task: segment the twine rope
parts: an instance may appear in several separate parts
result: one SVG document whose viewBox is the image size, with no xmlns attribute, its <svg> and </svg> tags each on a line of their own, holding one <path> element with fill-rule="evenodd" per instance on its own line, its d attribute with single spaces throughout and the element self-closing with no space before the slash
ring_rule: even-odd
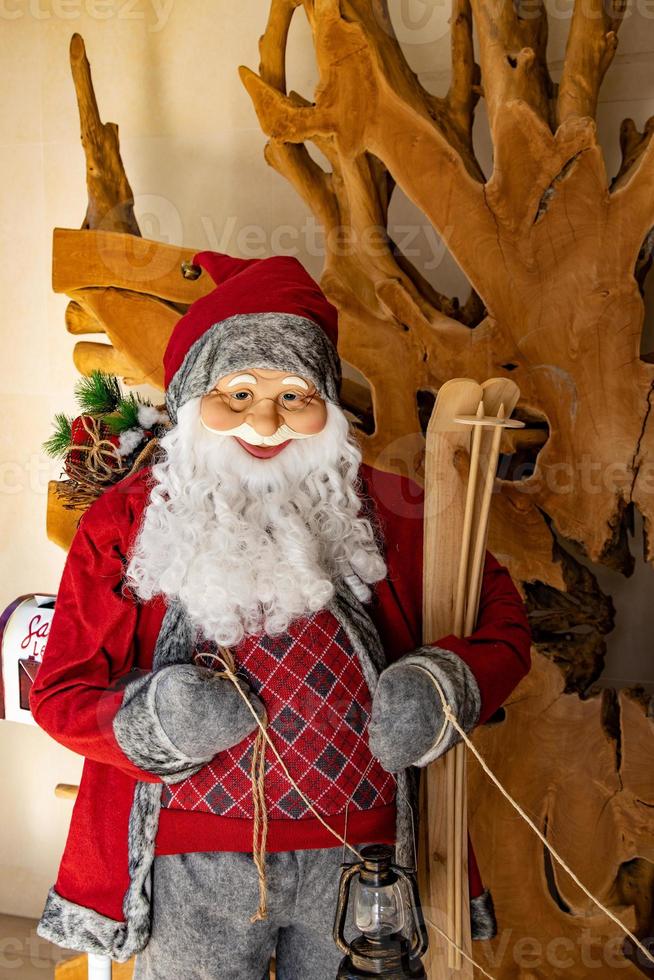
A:
<svg viewBox="0 0 654 980">
<path fill-rule="evenodd" d="M 121 457 L 113 443 L 106 439 L 100 439 L 97 422 L 93 419 L 90 428 L 86 418 L 82 418 L 82 425 L 93 441 L 93 445 L 75 444 L 68 456 L 64 470 L 68 478 L 57 484 L 56 491 L 65 509 L 86 509 L 103 491 L 106 487 L 124 476 L 131 475 L 150 462 L 158 446 L 158 437 L 152 437 L 140 451 L 128 470 L 125 457 Z M 73 462 L 71 458 L 73 452 L 83 457 L 79 462 Z M 105 457 L 111 460 L 107 465 Z"/>
<path fill-rule="evenodd" d="M 87 468 L 92 468 L 100 479 L 109 480 L 115 479 L 116 467 L 123 468 L 123 461 L 117 447 L 107 438 L 100 436 L 100 422 L 94 418 L 90 421 L 86 416 L 82 415 L 81 422 L 84 429 L 91 439 L 90 445 L 82 443 L 74 445 L 74 451 L 88 454 Z"/>
<path fill-rule="evenodd" d="M 429 676 L 438 692 L 445 718 L 454 728 L 486 774 L 503 796 L 528 825 L 547 849 L 556 862 L 570 877 L 590 901 L 600 909 L 636 946 L 654 965 L 654 957 L 633 933 L 585 886 L 520 805 L 513 798 L 492 771 L 459 723 L 449 703 L 438 680 L 427 668 L 414 664 L 417 669 L 421 670 Z M 443 729 L 433 746 L 438 745 L 443 736 Z"/>
<path fill-rule="evenodd" d="M 260 728 L 254 745 L 251 772 L 254 817 L 253 826 L 253 857 L 257 870 L 259 882 L 259 906 L 256 912 L 251 918 L 251 922 L 267 919 L 267 882 L 265 858 L 268 827 L 268 816 L 265 801 L 265 749 L 269 746 L 291 785 L 300 796 L 310 811 L 326 829 L 356 856 L 358 860 L 362 860 L 362 855 L 348 841 L 326 822 L 294 780 L 267 731 L 267 718 L 261 720 L 239 683 L 232 654 L 225 647 L 219 647 L 220 654 L 202 650 L 197 659 L 209 659 L 222 663 L 223 669 L 220 673 L 232 681 Z"/>
<path fill-rule="evenodd" d="M 264 782 L 265 768 L 265 741 L 262 737 L 262 729 L 260 729 L 254 742 L 251 772 L 254 817 L 253 824 L 253 857 L 258 874 L 259 892 L 259 907 L 249 921 L 254 922 L 267 919 L 267 883 L 265 858 L 268 827 L 267 809 L 265 802 L 265 786 Z"/>
<path fill-rule="evenodd" d="M 251 920 L 267 917 L 266 892 L 265 850 L 268 822 L 264 793 L 265 744 L 270 747 L 291 785 L 298 793 L 308 808 L 326 829 L 361 861 L 363 856 L 349 842 L 325 821 L 293 779 L 266 729 L 267 721 L 262 721 L 239 684 L 230 652 L 220 646 L 221 655 L 203 651 L 199 657 L 218 661 L 224 666 L 222 673 L 232 681 L 254 718 L 259 728 L 257 742 L 261 739 L 262 750 L 255 765 L 256 749 L 253 753 L 252 773 L 254 809 L 255 816 L 253 838 L 255 860 L 259 877 L 260 897 L 259 908 Z M 591 893 L 495 775 L 460 725 L 437 679 L 427 668 L 414 664 L 415 668 L 421 670 L 429 676 L 439 695 L 444 716 L 444 722 L 431 749 L 437 747 L 445 736 L 448 722 L 452 725 L 488 777 L 513 808 L 538 837 L 557 863 L 571 878 L 580 889 L 635 945 L 653 965 L 654 957 L 634 934 L 595 896 Z M 474 958 L 469 955 L 443 930 L 429 919 L 425 920 L 444 940 L 487 978 L 495 980 Z"/>
</svg>

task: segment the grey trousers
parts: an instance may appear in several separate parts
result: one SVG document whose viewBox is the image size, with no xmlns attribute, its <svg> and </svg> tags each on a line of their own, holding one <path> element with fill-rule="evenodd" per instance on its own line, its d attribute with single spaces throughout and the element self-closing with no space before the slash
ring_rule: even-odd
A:
<svg viewBox="0 0 654 980">
<path fill-rule="evenodd" d="M 268 964 L 273 953 L 276 957 L 278 980 L 334 980 L 342 956 L 331 938 L 337 899 L 342 847 L 269 853 L 266 857 L 268 886 L 268 920 L 249 922 L 258 906 L 258 877 L 251 854 L 234 852 L 192 852 L 187 854 L 156 856 L 153 863 L 152 886 L 152 931 L 148 945 L 136 960 L 134 980 L 263 980 L 268 977 Z M 351 909 L 347 921 L 349 934 L 351 926 Z M 345 861 L 355 860 L 347 850 Z"/>
</svg>

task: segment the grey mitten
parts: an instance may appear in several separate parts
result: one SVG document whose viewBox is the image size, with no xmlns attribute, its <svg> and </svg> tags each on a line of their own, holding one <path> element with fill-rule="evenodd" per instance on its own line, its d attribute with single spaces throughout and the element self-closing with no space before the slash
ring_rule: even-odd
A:
<svg viewBox="0 0 654 980">
<path fill-rule="evenodd" d="M 155 674 L 156 688 L 154 695 L 154 707 L 162 728 L 178 751 L 191 757 L 206 756 L 210 757 L 237 744 L 257 727 L 257 721 L 233 681 L 211 669 L 190 664 L 168 666 Z M 241 688 L 260 719 L 264 717 L 264 708 L 259 698 L 248 690 L 244 683 L 240 682 Z"/>
<path fill-rule="evenodd" d="M 210 669 L 192 664 L 177 664 L 138 677 L 126 686 L 122 703 L 113 720 L 113 731 L 120 748 L 135 766 L 160 777 L 164 782 L 177 782 L 195 773 L 218 753 L 237 744 L 257 727 L 257 720 L 232 680 Z M 240 687 L 259 718 L 263 720 L 265 712 L 262 702 L 239 681 Z"/>
<path fill-rule="evenodd" d="M 373 698 L 368 733 L 369 747 L 384 769 L 390 772 L 396 772 L 414 764 L 432 748 L 443 726 L 444 717 L 441 703 L 434 684 L 425 671 L 412 666 L 398 663 L 382 672 Z"/>
</svg>

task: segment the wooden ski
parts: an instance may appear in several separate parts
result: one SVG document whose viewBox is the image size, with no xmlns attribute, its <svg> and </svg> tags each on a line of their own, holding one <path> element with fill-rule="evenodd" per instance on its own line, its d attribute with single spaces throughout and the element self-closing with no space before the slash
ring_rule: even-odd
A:
<svg viewBox="0 0 654 980">
<path fill-rule="evenodd" d="M 503 427 L 521 425 L 508 419 L 519 399 L 519 388 L 509 379 L 499 378 L 480 384 L 470 379 L 453 379 L 441 387 L 427 432 L 425 471 L 425 505 L 423 599 L 423 641 L 428 644 L 447 634 L 467 635 L 474 630 L 480 593 L 489 513 Z M 418 869 L 421 899 L 426 916 L 469 955 L 471 951 L 468 869 L 465 750 L 460 745 L 421 772 Z M 436 929 L 430 928 L 430 949 L 425 964 L 429 980 L 444 980 L 451 977 L 473 980 L 472 966 L 443 939 Z"/>
</svg>

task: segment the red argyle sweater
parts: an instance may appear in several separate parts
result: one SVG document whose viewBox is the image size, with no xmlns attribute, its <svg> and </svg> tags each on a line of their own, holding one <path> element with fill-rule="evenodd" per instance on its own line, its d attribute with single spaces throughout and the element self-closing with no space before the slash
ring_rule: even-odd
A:
<svg viewBox="0 0 654 980">
<path fill-rule="evenodd" d="M 372 700 L 357 656 L 343 628 L 331 612 L 324 609 L 312 616 L 296 619 L 285 634 L 273 638 L 264 633 L 246 637 L 233 653 L 238 672 L 265 704 L 268 720 L 267 732 L 295 783 L 323 818 L 342 817 L 336 822 L 340 828 L 347 812 L 348 839 L 358 843 L 367 840 L 394 840 L 395 816 L 395 781 L 370 754 L 366 732 Z M 190 813 L 200 829 L 211 813 L 212 837 L 225 850 L 252 850 L 253 809 L 251 767 L 256 730 L 229 750 L 220 753 L 193 776 L 163 788 L 157 853 L 174 853 L 185 849 L 186 838 L 179 823 L 188 825 Z M 285 849 L 291 839 L 294 847 L 333 847 L 335 838 L 320 823 L 290 781 L 273 752 L 267 746 L 264 786 L 269 825 L 268 850 Z"/>
</svg>

